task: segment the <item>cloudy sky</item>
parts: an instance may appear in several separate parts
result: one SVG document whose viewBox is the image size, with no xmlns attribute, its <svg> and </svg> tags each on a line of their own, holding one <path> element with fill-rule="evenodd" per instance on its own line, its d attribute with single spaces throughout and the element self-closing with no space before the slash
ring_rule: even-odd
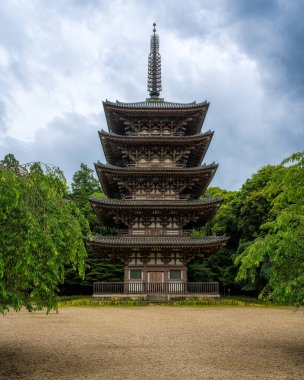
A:
<svg viewBox="0 0 304 380">
<path fill-rule="evenodd" d="M 207 163 L 214 161 L 220 165 L 212 184 L 228 189 L 238 189 L 244 181 L 263 165 L 277 163 L 294 152 L 303 150 L 304 134 L 304 2 L 295 0 L 276 1 L 266 0 L 147 1 L 143 0 L 0 0 L 0 158 L 11 151 L 21 163 L 37 161 L 58 165 L 64 172 L 69 181 L 82 161 L 92 167 L 93 162 L 104 159 L 97 133 L 99 129 L 107 129 L 102 107 L 101 100 L 142 101 L 148 96 L 146 91 L 147 59 L 152 25 L 155 20 L 160 38 L 160 51 L 162 58 L 162 97 L 169 101 L 186 102 L 207 100 L 212 102 L 203 128 L 215 131 L 214 138 L 205 159 Z"/>
</svg>

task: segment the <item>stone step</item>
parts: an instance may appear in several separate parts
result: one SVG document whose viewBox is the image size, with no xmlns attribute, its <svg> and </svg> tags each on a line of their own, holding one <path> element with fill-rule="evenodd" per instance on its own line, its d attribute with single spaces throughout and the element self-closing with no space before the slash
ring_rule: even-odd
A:
<svg viewBox="0 0 304 380">
<path fill-rule="evenodd" d="M 168 296 L 165 294 L 147 294 L 146 299 L 146 301 L 151 302 L 168 302 Z"/>
</svg>

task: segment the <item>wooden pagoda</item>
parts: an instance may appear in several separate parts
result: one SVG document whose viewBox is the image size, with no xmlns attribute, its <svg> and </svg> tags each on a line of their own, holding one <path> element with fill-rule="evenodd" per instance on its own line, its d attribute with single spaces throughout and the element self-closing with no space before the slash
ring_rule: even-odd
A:
<svg viewBox="0 0 304 380">
<path fill-rule="evenodd" d="M 194 237 L 191 230 L 204 226 L 213 216 L 221 203 L 220 199 L 200 199 L 215 174 L 217 167 L 215 163 L 207 165 L 202 163 L 213 135 L 212 131 L 200 132 L 209 106 L 208 102 L 196 103 L 174 103 L 165 101 L 160 97 L 161 83 L 159 40 L 154 23 L 148 69 L 148 89 L 150 96 L 146 101 L 134 103 L 111 102 L 107 100 L 103 103 L 109 132 L 100 131 L 99 136 L 105 155 L 107 164 L 95 163 L 96 172 L 107 198 L 91 198 L 91 204 L 99 220 L 103 225 L 118 228 L 119 236 L 98 236 L 86 240 L 87 246 L 101 257 L 117 259 L 124 263 L 124 283 L 95 283 L 94 288 L 94 296 L 107 293 L 136 294 L 164 293 L 169 294 L 207 293 L 218 294 L 218 283 L 187 283 L 187 263 L 198 257 L 206 257 L 224 245 L 227 239 L 225 236 Z"/>
</svg>

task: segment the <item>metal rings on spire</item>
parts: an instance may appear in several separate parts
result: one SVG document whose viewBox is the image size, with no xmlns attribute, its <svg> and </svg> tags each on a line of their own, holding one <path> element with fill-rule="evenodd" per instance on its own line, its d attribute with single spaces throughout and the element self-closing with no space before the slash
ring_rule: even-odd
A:
<svg viewBox="0 0 304 380">
<path fill-rule="evenodd" d="M 161 56 L 159 52 L 159 37 L 156 31 L 156 25 L 154 22 L 153 27 L 153 34 L 151 35 L 150 46 L 150 52 L 148 58 L 148 74 L 147 89 L 151 97 L 159 97 L 160 93 L 162 89 L 161 78 Z"/>
</svg>

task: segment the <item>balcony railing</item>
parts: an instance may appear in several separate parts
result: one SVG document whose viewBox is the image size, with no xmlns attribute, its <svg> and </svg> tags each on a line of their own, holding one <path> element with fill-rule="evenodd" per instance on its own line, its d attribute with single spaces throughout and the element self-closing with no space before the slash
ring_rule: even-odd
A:
<svg viewBox="0 0 304 380">
<path fill-rule="evenodd" d="M 112 294 L 192 294 L 190 293 L 201 294 L 215 295 L 219 294 L 219 282 L 189 282 L 185 283 L 179 282 L 157 283 L 133 282 L 128 283 L 120 282 L 95 282 L 93 288 L 93 295 Z"/>
<path fill-rule="evenodd" d="M 161 201 L 166 200 L 172 200 L 177 201 L 179 200 L 184 201 L 189 199 L 190 197 L 189 195 L 169 194 L 154 194 L 146 193 L 148 194 L 143 194 L 127 195 L 123 196 L 123 200 L 139 200 L 143 201 L 150 200 L 157 200 Z"/>
<path fill-rule="evenodd" d="M 129 230 L 127 229 L 123 230 L 123 229 L 118 230 L 119 235 L 122 236 L 143 237 L 150 236 L 154 236 L 158 237 L 163 236 L 173 237 L 180 236 L 193 236 L 193 234 L 192 230 L 175 230 L 151 228 L 143 229 L 136 229 L 134 228 Z"/>
</svg>

